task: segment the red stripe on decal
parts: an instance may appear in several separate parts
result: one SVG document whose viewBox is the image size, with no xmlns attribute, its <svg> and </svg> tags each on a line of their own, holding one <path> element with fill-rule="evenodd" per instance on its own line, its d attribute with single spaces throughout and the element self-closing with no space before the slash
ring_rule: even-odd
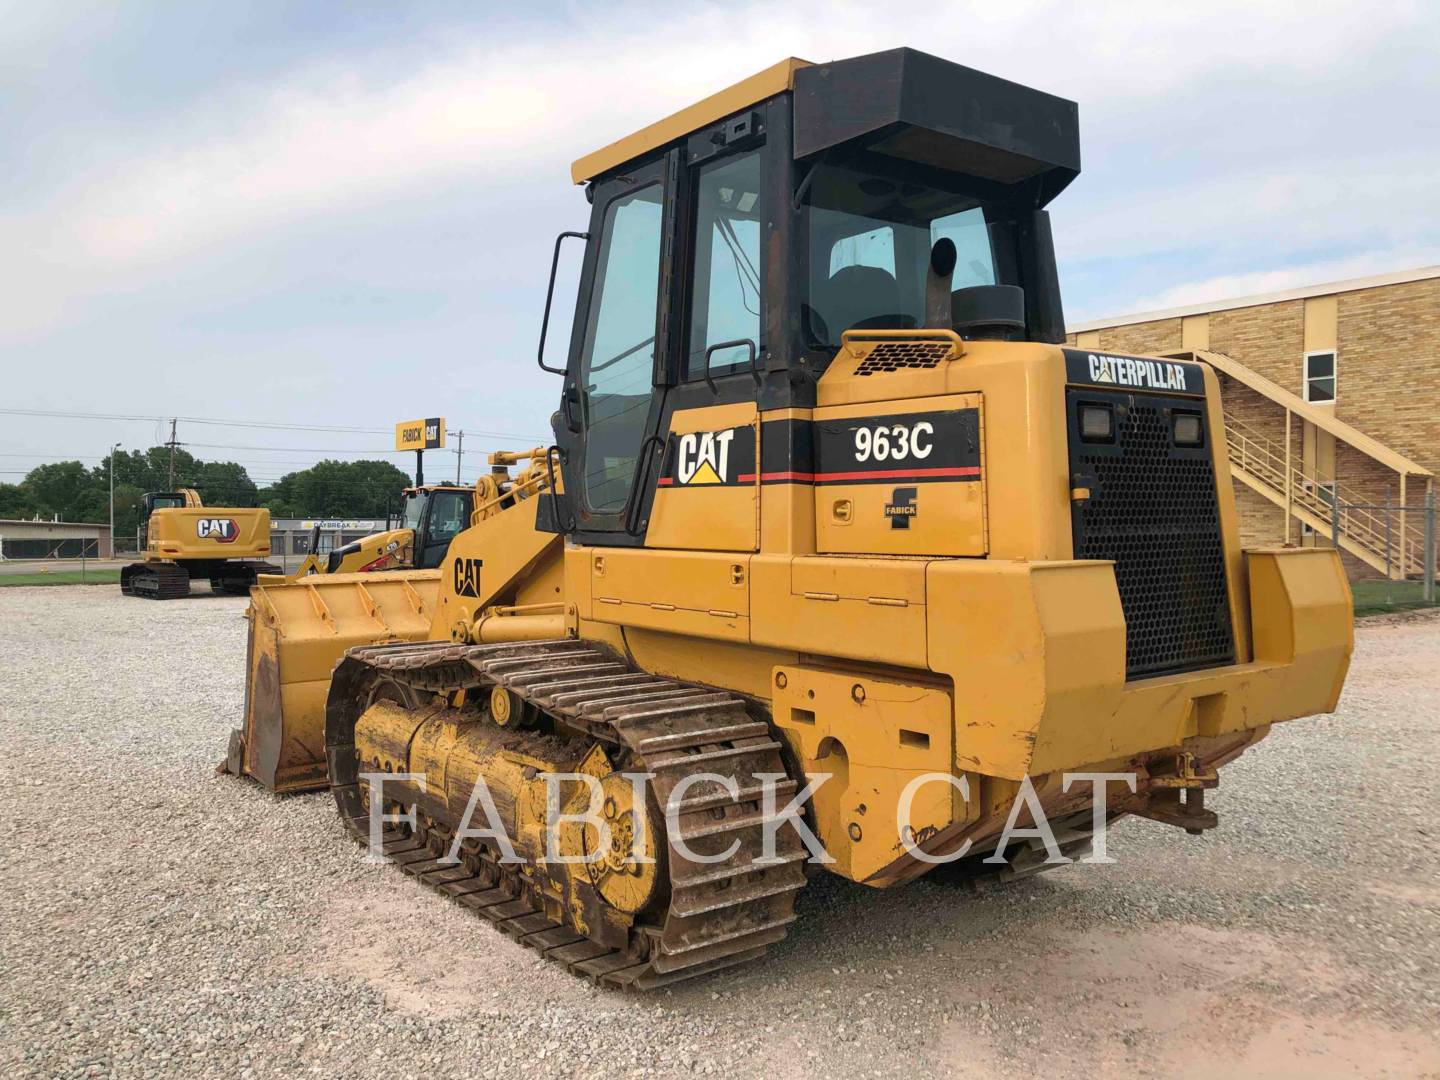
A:
<svg viewBox="0 0 1440 1080">
<path fill-rule="evenodd" d="M 873 479 L 930 479 L 976 477 L 981 475 L 980 467 L 935 467 L 927 469 L 906 468 L 902 469 L 816 473 L 798 472 L 766 472 L 761 475 L 762 482 L 837 482 Z M 742 481 L 754 478 L 741 476 Z"/>
<path fill-rule="evenodd" d="M 862 471 L 817 473 L 815 478 L 818 482 L 873 479 L 925 478 L 930 477 L 959 477 L 980 476 L 980 467 L 953 467 L 911 468 Z"/>
</svg>

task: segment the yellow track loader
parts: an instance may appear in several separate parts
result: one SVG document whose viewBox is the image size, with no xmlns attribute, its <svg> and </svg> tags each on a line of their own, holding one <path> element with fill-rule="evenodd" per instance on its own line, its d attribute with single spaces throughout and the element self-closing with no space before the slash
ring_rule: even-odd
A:
<svg viewBox="0 0 1440 1080">
<path fill-rule="evenodd" d="M 172 492 L 152 492 L 143 497 L 144 519 L 141 538 L 142 560 L 121 569 L 122 594 L 160 600 L 188 597 L 192 579 L 207 578 L 214 593 L 244 596 L 259 575 L 281 573 L 279 566 L 253 559 L 270 554 L 270 512 L 263 508 L 206 508 L 198 492 L 190 488 Z"/>
<path fill-rule="evenodd" d="M 319 574 L 363 573 L 409 569 L 434 569 L 440 565 L 454 536 L 472 523 L 477 507 L 505 505 L 505 496 L 518 487 L 517 499 L 529 495 L 527 479 L 537 476 L 533 469 L 512 480 L 506 466 L 527 459 L 538 460 L 544 449 L 521 452 L 497 452 L 490 455 L 491 473 L 479 477 L 473 487 L 440 484 L 406 488 L 403 493 L 399 525 L 331 550 L 322 557 L 318 550 L 319 524 L 313 529 L 309 553 L 297 569 L 281 578 L 262 578 L 260 583 L 271 585 Z"/>
<path fill-rule="evenodd" d="M 321 574 L 368 573 L 408 569 L 432 569 L 440 565 L 451 539 L 469 524 L 475 502 L 475 488 L 446 485 L 426 485 L 404 489 L 399 525 L 348 543 L 323 554 L 318 551 L 321 528 L 317 523 L 311 534 L 310 552 L 296 570 L 284 576 L 285 581 Z M 276 579 L 262 579 L 263 584 L 276 584 Z"/>
<path fill-rule="evenodd" d="M 331 671 L 346 649 L 361 644 L 423 640 L 430 633 L 441 573 L 437 568 L 455 534 L 512 510 L 545 488 L 544 448 L 520 452 L 500 451 L 488 455 L 492 470 L 468 488 L 441 485 L 407 489 L 403 529 L 371 536 L 331 553 L 323 568 L 313 553 L 296 573 L 286 576 L 260 576 L 250 594 L 246 694 L 242 727 L 234 732 L 223 770 L 251 777 L 273 791 L 287 793 L 325 787 L 324 707 Z M 555 538 L 530 532 L 520 539 L 523 545 L 550 544 Z M 508 467 L 524 464 L 512 477 Z"/>
<path fill-rule="evenodd" d="M 650 988 L 754 959 L 785 936 L 811 869 L 878 887 L 898 886 L 945 864 L 1021 875 L 1083 854 L 1106 822 L 1129 813 L 1198 833 L 1218 824 L 1203 800 L 1222 766 L 1265 737 L 1274 722 L 1334 709 L 1352 651 L 1350 590 L 1332 549 L 1241 548 L 1216 376 L 1205 364 L 1067 348 L 1046 206 L 1079 172 L 1078 112 L 1074 103 L 905 48 L 816 66 L 789 59 L 574 163 L 590 205 L 578 299 L 566 365 L 539 364 L 561 376 L 554 453 L 542 460 L 564 483 L 474 525 L 451 542 L 421 640 L 334 638 L 307 659 L 324 704 L 326 776 L 345 827 L 412 875 L 563 967 L 608 985 Z"/>
</svg>

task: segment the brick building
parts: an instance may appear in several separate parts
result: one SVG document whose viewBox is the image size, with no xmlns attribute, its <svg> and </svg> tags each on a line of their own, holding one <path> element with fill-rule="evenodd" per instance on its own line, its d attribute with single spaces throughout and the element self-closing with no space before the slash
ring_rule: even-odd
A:
<svg viewBox="0 0 1440 1080">
<path fill-rule="evenodd" d="M 1440 266 L 1071 325 L 1069 340 L 1079 348 L 1153 355 L 1191 354 L 1219 370 L 1243 541 L 1248 545 L 1282 542 L 1327 545 L 1337 525 L 1346 564 L 1353 576 L 1418 576 L 1423 560 L 1426 498 L 1440 465 Z"/>
</svg>

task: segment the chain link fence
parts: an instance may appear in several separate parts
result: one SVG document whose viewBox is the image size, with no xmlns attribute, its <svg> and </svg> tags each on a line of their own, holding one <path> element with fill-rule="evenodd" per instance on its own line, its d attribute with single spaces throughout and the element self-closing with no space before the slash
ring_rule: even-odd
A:
<svg viewBox="0 0 1440 1080">
<path fill-rule="evenodd" d="M 71 559 L 97 559 L 100 555 L 100 540 L 95 538 L 36 538 L 10 539 L 0 539 L 0 558 L 5 561 Z"/>
<path fill-rule="evenodd" d="M 1352 582 L 1356 616 L 1431 607 L 1437 605 L 1437 515 L 1434 491 L 1427 493 L 1424 504 L 1374 503 L 1349 502 L 1337 497 L 1332 488 L 1324 493 L 1331 509 L 1329 536 L 1317 536 L 1315 541 L 1327 540 L 1332 546 L 1346 550 L 1346 523 L 1360 513 L 1379 525 L 1368 530 L 1363 555 L 1350 546 L 1349 553 L 1366 567 Z"/>
</svg>

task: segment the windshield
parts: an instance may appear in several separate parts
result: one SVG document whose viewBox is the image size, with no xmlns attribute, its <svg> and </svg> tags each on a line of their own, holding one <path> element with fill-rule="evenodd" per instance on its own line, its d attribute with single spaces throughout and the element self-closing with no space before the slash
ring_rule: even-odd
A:
<svg viewBox="0 0 1440 1080">
<path fill-rule="evenodd" d="M 422 493 L 407 493 L 404 498 L 402 513 L 402 527 L 413 530 L 418 530 L 424 511 L 427 497 Z"/>
<path fill-rule="evenodd" d="M 427 543 L 431 544 L 440 543 L 448 544 L 450 540 L 469 524 L 468 520 L 470 507 L 469 493 L 457 491 L 438 491 L 432 494 L 432 504 Z"/>
<path fill-rule="evenodd" d="M 849 329 L 911 329 L 924 325 L 927 268 L 931 246 L 944 236 L 953 241 L 959 254 L 952 281 L 953 289 L 997 283 L 995 258 L 984 209 L 975 198 L 905 180 L 829 165 L 816 166 L 807 193 L 808 277 L 803 311 L 806 337 L 813 346 L 838 346 L 843 332 Z"/>
</svg>

